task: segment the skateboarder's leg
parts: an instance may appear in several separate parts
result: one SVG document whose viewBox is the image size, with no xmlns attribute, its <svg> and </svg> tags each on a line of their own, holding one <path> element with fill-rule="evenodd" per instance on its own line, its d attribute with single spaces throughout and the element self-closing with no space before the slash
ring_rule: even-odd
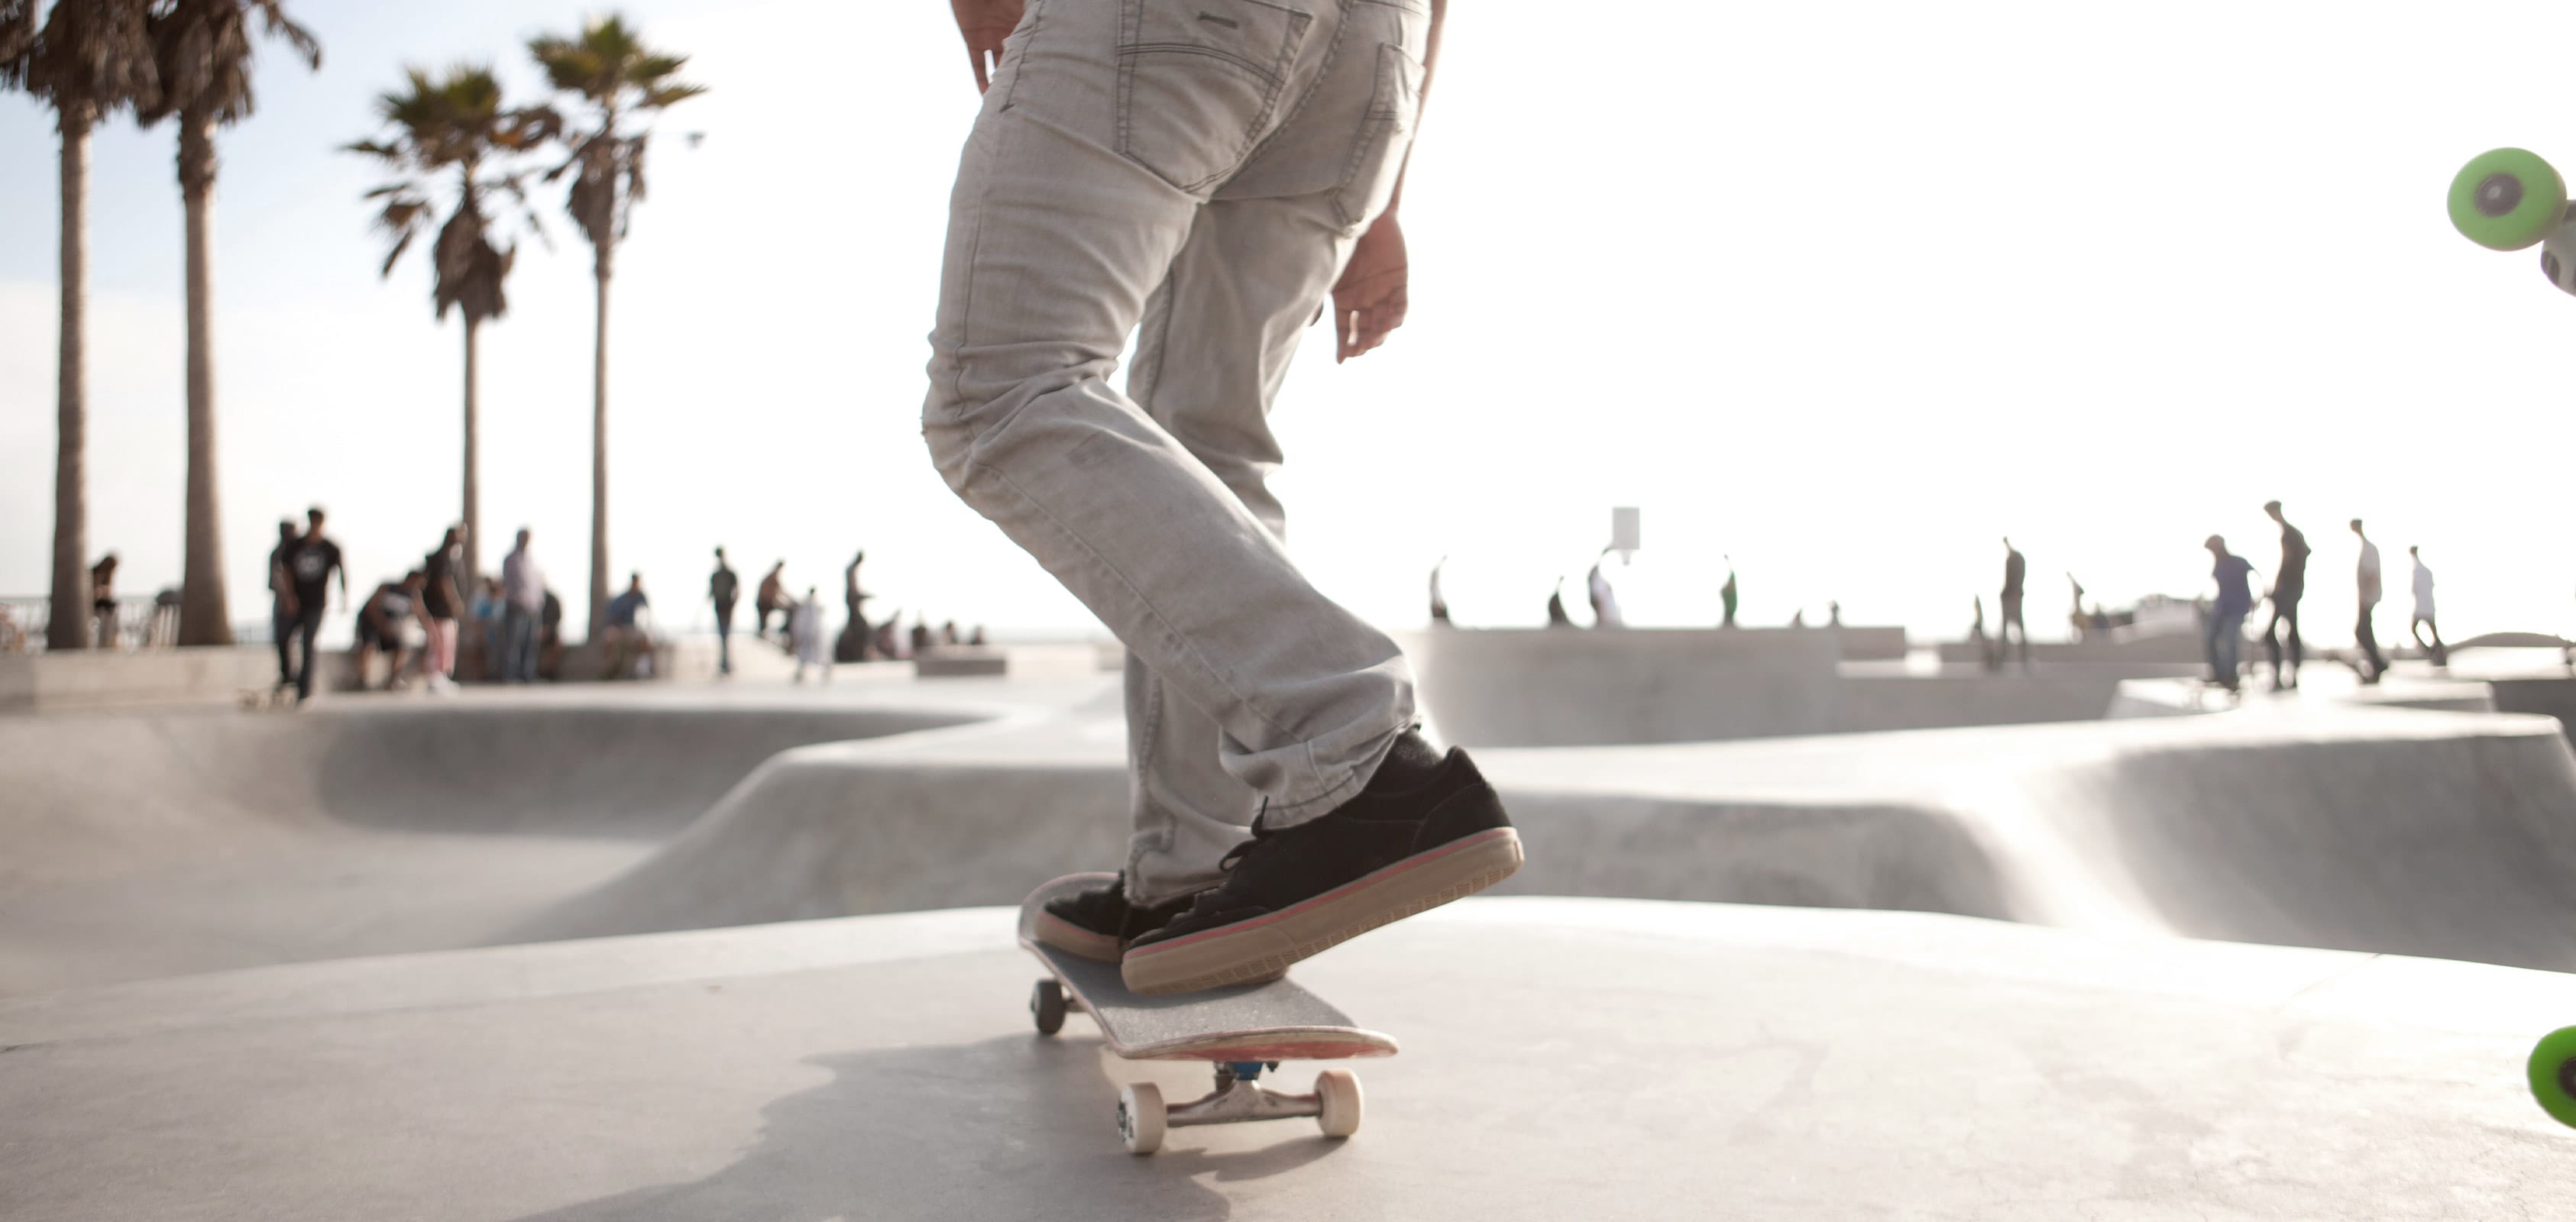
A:
<svg viewBox="0 0 2576 1222">
<path fill-rule="evenodd" d="M 962 159 L 952 212 L 925 420 L 927 444 L 950 487 L 1035 556 L 1112 629 L 1152 673 L 1217 724 L 1225 769 L 1284 819 L 1323 812 L 1360 789 L 1414 713 L 1410 673 L 1394 643 L 1313 589 L 1266 527 L 1208 467 L 1106 380 L 1151 291 L 1164 281 L 1211 192 L 1203 183 L 1227 172 L 1319 72 L 1342 15 L 1318 5 L 1285 72 L 1270 80 L 1236 73 L 1229 61 L 1203 55 L 1117 54 L 1123 31 L 1111 5 L 1043 8 L 1014 35 Z"/>
<path fill-rule="evenodd" d="M 1219 198 L 1200 210 L 1165 280 L 1147 300 L 1126 390 L 1139 407 L 1210 471 L 1274 538 L 1285 540 L 1285 511 L 1265 480 L 1283 457 L 1266 418 L 1302 336 L 1348 247 L 1318 216 L 1313 201 Z M 1256 793 L 1223 769 L 1218 724 L 1131 654 L 1127 666 L 1127 719 L 1135 826 L 1126 884 L 1130 899 L 1149 906 L 1205 889 L 1221 880 L 1220 858 L 1245 838 L 1256 809 Z"/>
</svg>

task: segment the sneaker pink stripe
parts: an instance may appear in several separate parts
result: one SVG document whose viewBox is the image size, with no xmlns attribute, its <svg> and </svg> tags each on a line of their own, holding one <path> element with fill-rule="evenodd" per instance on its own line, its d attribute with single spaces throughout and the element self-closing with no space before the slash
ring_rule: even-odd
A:
<svg viewBox="0 0 2576 1222">
<path fill-rule="evenodd" d="M 1213 937 L 1245 932 L 1292 916 L 1339 897 L 1476 844 L 1496 839 L 1514 830 L 1507 825 L 1453 841 L 1434 850 L 1410 857 L 1286 909 L 1181 937 L 1129 949 L 1130 957 L 1145 957 L 1167 949 L 1190 945 Z"/>
</svg>

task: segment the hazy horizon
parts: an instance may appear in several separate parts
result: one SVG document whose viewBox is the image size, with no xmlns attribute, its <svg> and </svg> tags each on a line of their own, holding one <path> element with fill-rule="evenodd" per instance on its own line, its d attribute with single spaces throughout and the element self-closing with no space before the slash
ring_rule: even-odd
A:
<svg viewBox="0 0 2576 1222">
<path fill-rule="evenodd" d="M 1955 638 L 2000 581 L 2005 534 L 2029 556 L 2029 617 L 2041 638 L 2062 635 L 2070 569 L 2105 604 L 2207 588 L 2206 534 L 2222 533 L 2269 576 L 2278 548 L 2260 504 L 2279 497 L 2313 544 L 2304 624 L 2320 645 L 2350 639 L 2354 516 L 2369 519 L 2389 570 L 2380 639 L 2404 637 L 2407 544 L 2437 572 L 2445 635 L 2570 629 L 2576 561 L 2553 527 L 2566 481 L 2558 346 L 2576 314 L 2527 253 L 2490 254 L 2452 233 L 2442 211 L 2449 176 L 2480 150 L 2515 143 L 2576 169 L 2576 122 L 2552 123 L 2553 50 L 2576 14 L 2525 4 L 2508 27 L 2322 6 L 2167 6 L 2150 21 L 2055 6 L 1724 11 L 1645 5 L 1634 28 L 1685 35 L 1686 55 L 1652 56 L 1493 5 L 1456 5 L 1407 190 L 1412 320 L 1380 351 L 1336 367 L 1327 334 L 1312 332 L 1277 410 L 1292 550 L 1325 591 L 1389 627 L 1419 626 L 1434 561 L 1462 626 L 1536 624 L 1559 575 L 1575 608 L 1616 504 L 1643 507 L 1644 548 L 1617 580 L 1632 623 L 1713 625 L 1729 553 L 1751 625 L 1825 616 Z M 940 484 L 917 422 L 947 189 L 978 98 L 945 6 L 670 0 L 624 10 L 712 91 L 668 115 L 614 289 L 610 418 L 613 575 L 641 569 L 668 626 L 686 629 L 717 543 L 751 581 L 776 558 L 837 608 L 841 566 L 863 546 L 874 604 L 1023 633 L 1093 629 L 1078 603 Z M 431 10 L 340 2 L 290 5 L 326 48 L 320 74 L 268 49 L 258 70 L 259 114 L 219 136 L 215 356 L 231 618 L 264 619 L 263 560 L 279 518 L 325 504 L 358 586 L 401 573 L 458 514 L 460 332 L 432 321 L 421 251 L 384 279 L 364 193 L 377 171 L 337 146 L 377 132 L 371 101 L 410 63 L 493 60 L 518 101 L 537 100 L 523 39 L 576 24 L 584 6 L 472 0 Z M 117 550 L 126 594 L 177 582 L 185 450 L 179 207 L 171 132 L 115 122 L 96 137 L 91 204 L 90 555 Z M 485 564 L 526 524 L 575 624 L 587 605 L 591 305 L 588 254 L 549 188 L 539 202 L 554 249 L 530 243 L 509 282 L 511 313 L 482 331 Z M 57 148 L 50 114 L 14 93 L 0 101 L 0 513 L 0 594 L 46 591 L 53 512 Z"/>
</svg>

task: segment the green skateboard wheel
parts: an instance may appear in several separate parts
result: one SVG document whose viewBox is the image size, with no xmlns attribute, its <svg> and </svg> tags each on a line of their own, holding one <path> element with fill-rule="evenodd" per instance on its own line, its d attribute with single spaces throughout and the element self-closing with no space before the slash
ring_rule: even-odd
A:
<svg viewBox="0 0 2576 1222">
<path fill-rule="evenodd" d="M 2567 204 L 2566 186 L 2558 173 L 2539 155 L 2517 148 L 2500 148 L 2478 155 L 2459 171 L 2450 187 L 2448 207 L 2451 220 L 2461 234 L 2480 245 L 2500 251 L 2522 250 L 2543 241 L 2563 220 Z"/>
<path fill-rule="evenodd" d="M 2576 1128 L 2576 1027 L 2567 1027 L 2552 1032 L 2538 1042 L 2528 1062 L 2529 1085 L 2536 1099 L 2548 1114 L 2563 1124 Z"/>
</svg>

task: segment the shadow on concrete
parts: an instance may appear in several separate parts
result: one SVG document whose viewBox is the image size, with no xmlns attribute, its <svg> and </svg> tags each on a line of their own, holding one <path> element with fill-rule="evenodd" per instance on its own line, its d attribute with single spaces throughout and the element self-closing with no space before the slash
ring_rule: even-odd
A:
<svg viewBox="0 0 2576 1222">
<path fill-rule="evenodd" d="M 620 1222 L 757 1218 L 779 1222 L 972 1217 L 1046 1218 L 1058 1222 L 1224 1219 L 1233 1212 L 1229 1197 L 1209 1186 L 1278 1176 L 1331 1156 L 1343 1144 L 1289 1124 L 1260 1126 L 1278 1139 L 1255 1150 L 1219 1152 L 1196 1148 L 1197 1130 L 1178 1130 L 1161 1153 L 1146 1159 L 1123 1151 L 1111 1120 L 1117 1092 L 1097 1041 L 1014 1035 L 963 1045 L 832 1054 L 808 1060 L 833 1074 L 825 1085 L 778 1099 L 764 1108 L 761 1140 L 728 1167 L 695 1182 L 642 1188 L 528 1216 L 519 1222 Z"/>
</svg>

